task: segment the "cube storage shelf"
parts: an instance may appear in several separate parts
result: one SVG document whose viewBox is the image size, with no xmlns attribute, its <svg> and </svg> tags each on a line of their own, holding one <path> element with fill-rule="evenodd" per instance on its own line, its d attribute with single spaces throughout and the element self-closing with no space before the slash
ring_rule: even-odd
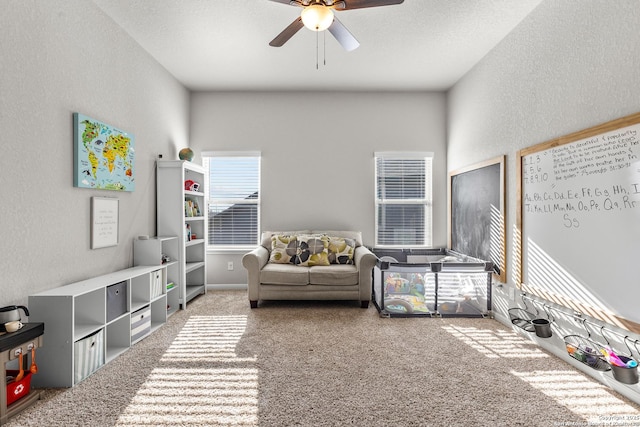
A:
<svg viewBox="0 0 640 427">
<path fill-rule="evenodd" d="M 381 316 L 392 317 L 486 317 L 491 315 L 491 291 L 493 263 L 464 255 L 445 249 L 410 250 L 406 249 L 391 250 L 371 248 L 379 259 L 373 271 L 373 301 Z"/>
<path fill-rule="evenodd" d="M 138 266 L 52 289 L 29 296 L 30 321 L 43 322 L 47 328 L 47 345 L 40 350 L 38 359 L 39 373 L 33 377 L 33 385 L 37 387 L 71 387 L 80 382 L 99 368 L 130 348 L 134 344 L 163 325 L 167 321 L 166 266 Z M 146 313 L 150 326 L 143 333 L 134 335 L 132 327 L 134 318 L 141 313 Z"/>
<path fill-rule="evenodd" d="M 157 232 L 161 235 L 178 236 L 178 247 L 176 257 L 178 264 L 178 274 L 175 280 L 175 285 L 178 290 L 180 307 L 185 309 L 188 302 L 197 296 L 206 293 L 206 247 L 207 223 L 204 209 L 207 209 L 206 200 L 206 174 L 203 167 L 186 161 L 163 160 L 156 163 L 157 197 Z M 197 191 L 187 188 L 187 182 L 198 183 Z"/>
<path fill-rule="evenodd" d="M 179 260 L 181 245 L 177 236 L 160 236 L 144 239 L 134 239 L 134 265 L 138 266 L 142 265 L 147 266 L 162 266 L 166 268 L 167 274 L 166 284 L 165 284 L 167 299 L 167 316 L 174 314 L 180 307 L 180 296 L 179 289 L 177 285 L 180 281 L 181 273 Z M 159 288 L 154 292 L 158 293 L 161 291 Z"/>
</svg>

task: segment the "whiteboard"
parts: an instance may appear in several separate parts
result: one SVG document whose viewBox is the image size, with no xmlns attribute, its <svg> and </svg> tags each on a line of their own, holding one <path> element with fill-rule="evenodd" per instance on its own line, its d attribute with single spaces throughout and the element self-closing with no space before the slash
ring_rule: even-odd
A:
<svg viewBox="0 0 640 427">
<path fill-rule="evenodd" d="M 546 297 L 557 297 L 557 301 L 605 320 L 628 320 L 640 324 L 640 113 L 638 113 L 523 150 L 518 155 L 520 187 L 519 199 L 521 258 L 521 284 L 530 287 Z M 617 325 L 629 328 L 623 321 Z"/>
</svg>

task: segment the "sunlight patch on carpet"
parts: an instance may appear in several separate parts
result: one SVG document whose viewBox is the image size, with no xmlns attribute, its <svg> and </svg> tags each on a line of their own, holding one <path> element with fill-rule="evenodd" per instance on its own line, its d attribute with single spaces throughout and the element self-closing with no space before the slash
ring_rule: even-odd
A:
<svg viewBox="0 0 640 427">
<path fill-rule="evenodd" d="M 194 362 L 198 361 L 209 362 L 242 361 L 255 362 L 256 357 L 240 358 L 236 356 L 236 347 L 246 330 L 247 324 L 247 316 L 242 314 L 237 316 L 191 316 L 162 358 L 160 362 Z"/>
<path fill-rule="evenodd" d="M 481 329 L 473 327 L 464 327 L 449 325 L 441 327 L 446 331 L 470 347 L 489 358 L 547 358 L 549 355 L 540 350 L 535 343 L 521 338 L 509 331 Z"/>
<path fill-rule="evenodd" d="M 248 316 L 191 316 L 160 360 L 158 367 L 154 369 L 118 419 L 117 427 L 155 426 L 160 427 L 181 425 L 214 426 L 258 426 L 258 370 L 255 365 L 256 357 L 237 357 L 236 347 L 246 330 Z"/>
<path fill-rule="evenodd" d="M 591 381 L 581 374 L 567 370 L 555 370 L 551 371 L 541 371 L 523 372 L 511 371 L 511 373 L 573 412 L 591 425 L 626 425 L 631 426 L 640 424 L 640 411 L 613 395 L 605 385 Z M 574 419 L 566 422 L 578 421 Z"/>
</svg>

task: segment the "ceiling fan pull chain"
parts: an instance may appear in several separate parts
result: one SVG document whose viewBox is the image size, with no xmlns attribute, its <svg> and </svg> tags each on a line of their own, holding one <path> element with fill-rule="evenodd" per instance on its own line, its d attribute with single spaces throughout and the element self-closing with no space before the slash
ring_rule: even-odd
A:
<svg viewBox="0 0 640 427">
<path fill-rule="evenodd" d="M 319 49 L 318 45 L 319 45 L 318 39 L 319 35 L 318 36 L 318 31 L 316 31 L 316 70 L 318 70 L 319 66 L 318 67 L 319 57 Z"/>
<path fill-rule="evenodd" d="M 326 31 L 323 31 L 323 56 L 324 66 L 326 66 Z"/>
</svg>

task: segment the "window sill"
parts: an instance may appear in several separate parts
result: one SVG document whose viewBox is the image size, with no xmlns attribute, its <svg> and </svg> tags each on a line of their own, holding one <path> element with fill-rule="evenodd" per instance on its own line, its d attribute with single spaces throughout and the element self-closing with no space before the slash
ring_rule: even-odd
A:
<svg viewBox="0 0 640 427">
<path fill-rule="evenodd" d="M 209 246 L 206 251 L 207 254 L 241 254 L 248 253 L 254 249 L 259 245 L 252 245 L 254 246 L 231 247 L 218 247 L 213 248 Z"/>
</svg>

